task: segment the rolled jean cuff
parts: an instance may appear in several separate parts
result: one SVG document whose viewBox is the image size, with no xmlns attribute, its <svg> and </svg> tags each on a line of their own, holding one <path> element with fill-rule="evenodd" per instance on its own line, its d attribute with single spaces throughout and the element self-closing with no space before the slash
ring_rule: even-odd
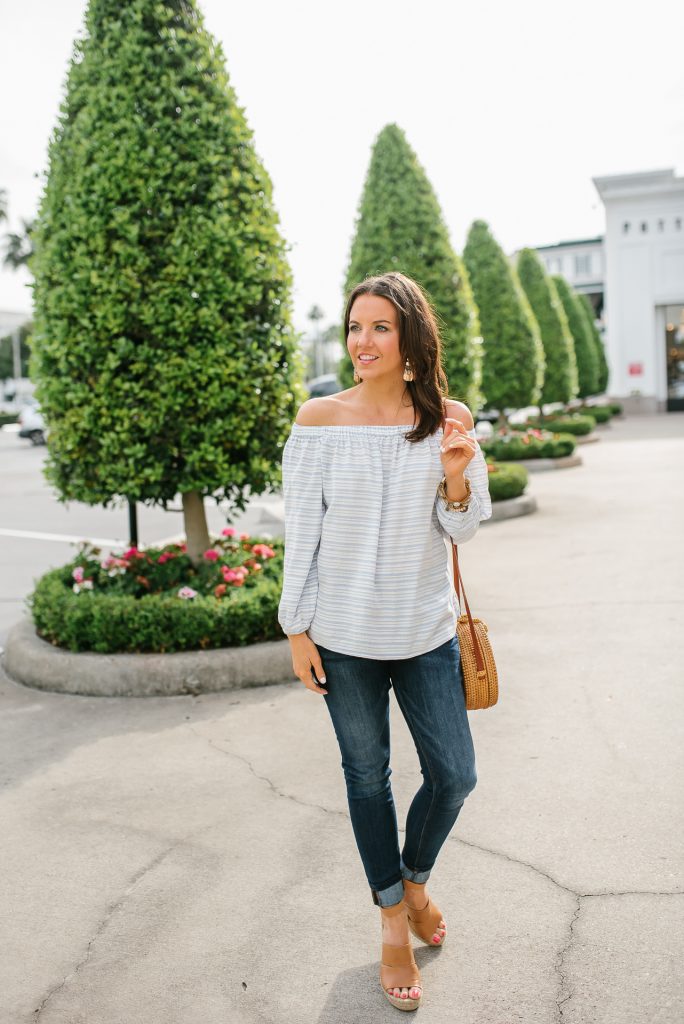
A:
<svg viewBox="0 0 684 1024">
<path fill-rule="evenodd" d="M 398 903 L 403 899 L 404 895 L 403 881 L 401 880 L 382 890 L 377 890 L 371 889 L 373 902 L 374 904 L 382 907 L 386 907 L 394 905 Z"/>
<path fill-rule="evenodd" d="M 431 869 L 420 871 L 414 871 L 408 868 L 404 863 L 402 858 L 400 862 L 401 864 L 402 877 L 417 884 L 424 884 L 429 878 L 431 873 Z"/>
</svg>

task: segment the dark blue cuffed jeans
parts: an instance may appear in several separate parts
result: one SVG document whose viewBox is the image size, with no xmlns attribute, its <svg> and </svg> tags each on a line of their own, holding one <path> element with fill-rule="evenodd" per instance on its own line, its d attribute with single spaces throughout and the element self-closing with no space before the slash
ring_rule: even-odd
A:
<svg viewBox="0 0 684 1024">
<path fill-rule="evenodd" d="M 419 883 L 427 881 L 442 846 L 456 820 L 467 795 L 471 792 L 477 781 L 474 748 L 465 704 L 458 639 L 456 635 L 435 649 L 407 659 L 376 660 L 336 652 L 317 644 L 326 678 L 324 699 L 329 710 L 340 748 L 352 826 L 374 903 L 382 907 L 396 904 L 403 896 L 403 878 Z M 416 746 L 423 780 L 408 810 L 403 850 L 399 849 L 396 811 L 391 787 L 389 691 L 391 687 Z"/>
</svg>

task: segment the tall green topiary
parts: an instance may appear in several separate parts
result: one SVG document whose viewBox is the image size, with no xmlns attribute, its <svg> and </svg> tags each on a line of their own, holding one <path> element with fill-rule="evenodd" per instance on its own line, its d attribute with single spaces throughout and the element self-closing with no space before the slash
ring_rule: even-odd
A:
<svg viewBox="0 0 684 1024">
<path fill-rule="evenodd" d="M 50 429 L 46 474 L 63 499 L 106 505 L 127 499 L 164 506 L 181 493 L 190 555 L 196 560 L 209 541 L 203 498 L 227 499 L 229 509 L 244 509 L 246 489 L 257 494 L 279 482 L 282 445 L 297 406 L 305 396 L 290 305 L 291 276 L 268 175 L 255 152 L 252 135 L 225 70 L 222 47 L 208 34 L 194 0 L 89 1 L 83 38 L 76 40 L 60 116 L 49 147 L 49 169 L 34 234 L 35 321 L 32 367 L 38 397 Z"/>
<path fill-rule="evenodd" d="M 478 316 L 465 266 L 453 249 L 437 198 L 424 170 L 410 146 L 402 129 L 394 123 L 383 128 L 375 140 L 359 206 L 345 283 L 345 298 L 356 284 L 370 275 L 398 271 L 416 280 L 426 292 L 437 313 L 443 345 L 443 367 L 450 384 L 449 394 L 465 402 L 474 413 L 482 407 L 483 399 L 480 389 L 482 359 Z M 353 365 L 348 357 L 342 359 L 338 374 L 344 386 L 353 385 Z"/>
<path fill-rule="evenodd" d="M 518 254 L 516 267 L 520 282 L 528 298 L 540 330 L 545 356 L 545 372 L 540 404 L 567 403 L 577 395 L 578 388 L 577 365 L 573 341 L 564 308 L 553 282 L 549 277 L 536 251 L 531 248 L 522 248 Z"/>
<path fill-rule="evenodd" d="M 603 340 L 596 326 L 594 309 L 590 299 L 586 294 L 577 293 L 577 299 L 594 343 L 598 359 L 598 393 L 602 394 L 607 391 L 609 380 L 609 369 Z"/>
<path fill-rule="evenodd" d="M 470 228 L 463 255 L 479 312 L 484 345 L 483 388 L 488 407 L 498 409 L 503 420 L 505 409 L 538 404 L 543 384 L 545 364 L 544 351 L 539 328 L 514 266 L 501 249 L 484 220 L 475 220 Z"/>
<path fill-rule="evenodd" d="M 579 306 L 579 297 L 562 275 L 550 275 L 564 308 L 573 339 L 578 371 L 578 397 L 583 399 L 598 393 L 599 367 L 598 352 L 585 317 Z"/>
</svg>

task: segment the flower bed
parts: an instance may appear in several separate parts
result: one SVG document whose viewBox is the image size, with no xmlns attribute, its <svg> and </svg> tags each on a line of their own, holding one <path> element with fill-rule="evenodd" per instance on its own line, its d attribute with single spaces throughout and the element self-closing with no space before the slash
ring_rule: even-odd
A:
<svg viewBox="0 0 684 1024">
<path fill-rule="evenodd" d="M 538 458 L 558 458 L 572 454 L 577 444 L 573 435 L 553 432 L 532 427 L 523 427 L 510 430 L 503 428 L 489 439 L 483 439 L 480 444 L 485 455 L 502 462 Z"/>
<path fill-rule="evenodd" d="M 70 562 L 41 576 L 28 600 L 38 635 L 55 645 L 74 651 L 115 652 L 169 652 L 245 645 L 284 637 L 276 616 L 282 587 L 283 540 L 262 540 L 228 527 L 214 540 L 197 567 L 191 563 L 184 543 L 142 550 L 133 547 L 124 552 L 101 558 L 101 549 L 85 543 Z"/>
<path fill-rule="evenodd" d="M 578 436 L 583 436 L 592 432 L 596 425 L 596 420 L 593 416 L 584 414 L 569 414 L 564 416 L 559 416 L 552 419 L 546 418 L 543 422 L 543 428 L 548 433 L 563 433 Z M 534 428 L 539 429 L 540 425 L 538 417 L 519 424 L 509 424 L 510 429 L 517 432 L 524 432 Z"/>
</svg>

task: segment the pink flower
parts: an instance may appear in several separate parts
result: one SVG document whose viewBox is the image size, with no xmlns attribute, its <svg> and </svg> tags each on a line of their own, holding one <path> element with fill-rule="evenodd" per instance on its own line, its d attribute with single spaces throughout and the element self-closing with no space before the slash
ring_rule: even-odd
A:
<svg viewBox="0 0 684 1024">
<path fill-rule="evenodd" d="M 141 553 L 136 545 L 130 547 L 125 553 L 124 551 L 123 558 L 131 558 L 138 557 Z"/>
<path fill-rule="evenodd" d="M 162 552 L 157 560 L 158 564 L 163 564 L 174 557 L 171 552 Z"/>
<path fill-rule="evenodd" d="M 252 551 L 257 555 L 263 558 L 269 558 L 274 557 L 276 553 L 269 545 L 259 543 L 252 546 Z"/>
<path fill-rule="evenodd" d="M 79 584 L 83 582 L 84 578 L 84 569 L 78 565 L 72 572 L 72 576 L 75 581 Z"/>
<path fill-rule="evenodd" d="M 178 590 L 178 597 L 185 599 L 189 599 L 193 598 L 197 596 L 197 592 L 188 586 L 184 586 Z"/>
<path fill-rule="evenodd" d="M 223 565 L 222 570 L 223 577 L 226 582 L 232 582 L 238 578 L 238 573 L 233 569 Z"/>
<path fill-rule="evenodd" d="M 234 527 L 227 527 L 221 530 L 223 536 L 231 537 L 235 535 L 237 531 Z"/>
<path fill-rule="evenodd" d="M 210 548 L 205 551 L 203 556 L 205 560 L 212 561 L 217 561 L 220 557 L 220 553 L 214 549 Z"/>
<path fill-rule="evenodd" d="M 239 539 L 244 541 L 249 539 L 250 535 L 249 533 L 244 532 L 239 535 Z"/>
</svg>

